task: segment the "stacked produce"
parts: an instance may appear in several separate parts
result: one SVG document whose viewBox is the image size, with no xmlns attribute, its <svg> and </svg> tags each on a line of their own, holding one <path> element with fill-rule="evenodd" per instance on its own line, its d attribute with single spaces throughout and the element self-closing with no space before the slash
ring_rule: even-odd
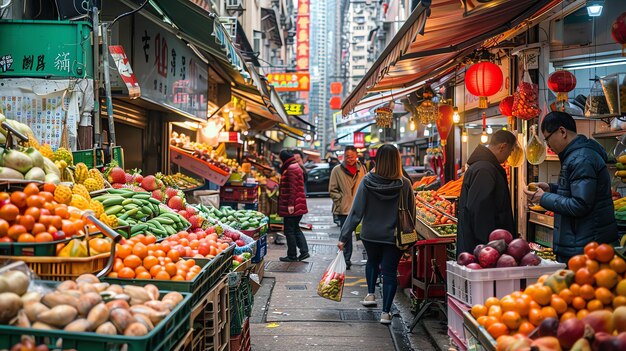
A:
<svg viewBox="0 0 626 351">
<path fill-rule="evenodd" d="M 0 242 L 52 242 L 78 235 L 84 234 L 83 229 L 86 223 L 82 220 L 82 211 L 74 206 L 68 206 L 73 196 L 71 191 L 68 187 L 69 194 L 57 194 L 60 189 L 53 184 L 44 184 L 44 191 L 40 191 L 36 184 L 30 183 L 21 191 L 15 191 L 11 193 L 0 192 Z"/>
<path fill-rule="evenodd" d="M 164 175 L 160 172 L 155 175 L 156 178 L 162 181 L 165 186 L 170 187 L 177 189 L 184 190 L 196 188 L 203 185 L 203 181 L 188 176 L 181 173 L 177 173 L 170 175 Z"/>
<path fill-rule="evenodd" d="M 439 211 L 429 208 L 422 204 L 418 202 L 416 204 L 417 212 L 416 210 L 417 217 L 421 219 L 429 225 L 432 226 L 437 225 L 450 224 L 454 224 L 453 220 L 443 215 Z"/>
<path fill-rule="evenodd" d="M 450 215 L 455 217 L 456 209 L 456 204 L 453 203 L 442 197 L 435 191 L 418 191 L 416 196 L 416 200 L 429 204 L 437 209 Z"/>
<path fill-rule="evenodd" d="M 76 280 L 68 280 L 58 285 L 54 291 L 42 295 L 38 292 L 27 292 L 30 281 L 26 274 L 18 270 L 12 270 L 3 274 L 0 278 L 7 281 L 0 295 L 3 307 L 0 311 L 0 324 L 13 324 L 18 327 L 47 330 L 63 330 L 67 332 L 94 332 L 98 334 L 134 336 L 144 336 L 166 318 L 176 306 L 185 299 L 179 292 L 171 292 L 162 297 L 157 287 L 151 284 L 142 287 L 129 285 L 123 286 L 101 282 L 96 276 L 89 274 L 80 275 Z"/>
<path fill-rule="evenodd" d="M 245 252 L 239 255 L 234 255 L 233 258 L 232 264 L 232 268 L 235 269 L 245 262 L 251 259 L 251 253 L 247 252 Z"/>
<path fill-rule="evenodd" d="M 236 160 L 224 157 L 225 151 L 223 144 L 220 144 L 217 149 L 215 149 L 207 144 L 191 141 L 190 137 L 182 133 L 180 134 L 174 131 L 173 131 L 170 137 L 170 145 L 191 151 L 193 156 L 219 168 L 229 173 L 232 171 L 237 172 L 240 166 Z"/>
<path fill-rule="evenodd" d="M 612 247 L 606 244 L 589 243 L 584 249 L 584 254 L 572 257 L 568 263 L 568 270 L 561 270 L 542 277 L 536 283 L 526 287 L 524 291 L 516 291 L 500 299 L 493 297 L 486 300 L 484 304 L 474 305 L 471 310 L 471 315 L 497 340 L 497 350 L 530 350 L 534 346 L 539 350 L 598 350 L 609 351 L 626 349 L 626 260 L 616 255 Z"/>
<path fill-rule="evenodd" d="M 626 197 L 623 197 L 619 199 L 614 201 L 615 217 L 616 219 L 621 220 L 626 220 Z"/>
<path fill-rule="evenodd" d="M 181 230 L 188 228 L 190 224 L 183 216 L 168 209 L 164 208 L 159 200 L 153 198 L 150 192 L 136 192 L 130 189 L 124 188 L 107 190 L 107 194 L 98 196 L 93 200 L 102 203 L 104 211 L 99 218 L 105 223 L 114 228 L 121 226 L 131 226 L 131 236 L 143 233 L 147 231 L 160 238 L 172 235 Z"/>
<path fill-rule="evenodd" d="M 480 244 L 474 249 L 473 253 L 464 252 L 458 255 L 457 263 L 472 269 L 499 268 L 505 267 L 528 266 L 536 266 L 541 263 L 541 259 L 532 252 L 528 242 L 521 238 L 514 239 L 511 233 L 503 229 L 495 229 L 489 236 L 489 242 L 485 245 Z"/>
<path fill-rule="evenodd" d="M 95 168 L 89 169 L 83 162 L 75 164 L 73 175 L 73 179 L 75 184 L 84 186 L 88 192 L 93 192 L 105 189 L 105 184 L 104 177 L 100 171 Z"/>
<path fill-rule="evenodd" d="M 413 184 L 413 189 L 418 190 L 422 190 L 436 181 L 439 178 L 435 175 L 433 176 L 425 176 L 421 179 Z"/>
<path fill-rule="evenodd" d="M 222 207 L 218 209 L 214 207 L 208 207 L 200 204 L 195 206 L 199 213 L 229 226 L 237 230 L 250 230 L 257 229 L 268 221 L 267 217 L 263 214 L 257 211 L 249 210 L 235 210 L 227 206 Z"/>
<path fill-rule="evenodd" d="M 450 181 L 438 189 L 437 192 L 440 196 L 445 196 L 460 197 L 462 182 L 463 184 L 463 177 L 462 175 L 459 179 L 452 181 Z"/>
<path fill-rule="evenodd" d="M 438 233 L 442 235 L 453 235 L 457 233 L 457 226 L 456 224 L 453 224 L 449 225 L 445 225 L 435 226 L 433 229 Z"/>
<path fill-rule="evenodd" d="M 173 250 L 177 251 L 181 257 L 206 258 L 213 258 L 223 251 L 226 250 L 233 241 L 225 237 L 219 238 L 217 233 L 215 227 L 210 227 L 205 230 L 201 230 L 191 233 L 184 230 L 166 238 L 164 242 Z"/>
<path fill-rule="evenodd" d="M 19 147 L 16 149 L 0 149 L 0 179 L 19 180 L 28 180 L 54 183 L 57 184 L 61 181 L 61 171 L 51 160 L 43 156 L 39 151 L 32 147 L 27 148 Z"/>
<path fill-rule="evenodd" d="M 116 247 L 116 256 L 113 268 L 107 277 L 114 278 L 169 280 L 178 281 L 193 280 L 197 274 L 201 271 L 201 267 L 197 265 L 193 259 L 182 259 L 179 251 L 172 249 L 171 243 L 156 243 L 156 236 L 139 234 L 132 238 L 134 239 L 126 240 Z"/>
</svg>

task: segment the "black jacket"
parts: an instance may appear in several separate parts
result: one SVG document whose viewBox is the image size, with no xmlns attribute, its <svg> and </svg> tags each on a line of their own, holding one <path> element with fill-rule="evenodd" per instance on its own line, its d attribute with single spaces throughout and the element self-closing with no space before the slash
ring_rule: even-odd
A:
<svg viewBox="0 0 626 351">
<path fill-rule="evenodd" d="M 560 257 L 567 258 L 583 253 L 584 246 L 591 241 L 612 244 L 618 240 L 611 188 L 611 179 L 606 165 L 607 154 L 600 144 L 579 134 L 559 155 L 561 167 L 558 184 L 550 184 L 550 193 L 545 193 L 542 197 L 540 203 L 544 208 L 555 213 L 554 232 L 553 240 L 555 252 Z"/>
<path fill-rule="evenodd" d="M 395 244 L 395 240 L 399 203 L 401 191 L 404 191 L 406 205 L 413 210 L 413 218 L 415 218 L 415 199 L 410 181 L 406 177 L 402 180 L 391 180 L 380 177 L 375 173 L 369 172 L 364 177 L 358 188 L 349 214 L 341 230 L 339 241 L 346 242 L 348 238 L 362 221 L 362 227 L 360 236 L 361 240 L 387 244 Z"/>
<path fill-rule="evenodd" d="M 515 225 L 511 203 L 511 198 L 505 170 L 498 162 L 495 156 L 487 147 L 479 145 L 471 155 L 468 160 L 469 169 L 465 173 L 459 201 L 459 213 L 457 233 L 457 256 L 463 252 L 472 253 L 477 244 L 486 244 L 490 233 L 496 229 L 505 229 L 516 235 Z"/>
</svg>

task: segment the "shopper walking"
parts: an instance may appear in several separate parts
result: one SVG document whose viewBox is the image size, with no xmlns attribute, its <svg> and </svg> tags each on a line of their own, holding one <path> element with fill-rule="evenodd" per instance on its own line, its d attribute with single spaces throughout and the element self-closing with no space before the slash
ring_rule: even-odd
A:
<svg viewBox="0 0 626 351">
<path fill-rule="evenodd" d="M 606 165 L 607 153 L 599 143 L 582 135 L 578 135 L 574 119 L 566 112 L 551 112 L 544 117 L 541 127 L 546 143 L 558 156 L 561 163 L 558 184 L 537 183 L 537 191 L 524 190 L 530 203 L 538 203 L 544 208 L 555 213 L 553 243 L 558 262 L 566 263 L 573 256 L 583 253 L 584 246 L 590 242 L 613 244 L 618 240 L 611 186 L 611 178 Z"/>
<path fill-rule="evenodd" d="M 505 229 L 514 234 L 516 233 L 511 202 L 511 198 L 505 169 L 501 166 L 507 159 L 517 145 L 516 137 L 509 131 L 500 130 L 493 134 L 488 146 L 479 145 L 470 156 L 467 163 L 469 167 L 464 176 L 459 203 L 459 207 L 457 235 L 457 256 L 463 252 L 472 252 L 477 245 L 487 243 L 489 234 L 496 229 Z"/>
<path fill-rule="evenodd" d="M 308 213 L 307 205 L 304 188 L 304 179 L 303 172 L 291 151 L 282 150 L 279 157 L 282 162 L 281 173 L 281 178 L 279 186 L 279 195 L 278 214 L 283 217 L 284 227 L 284 232 L 287 243 L 287 256 L 279 258 L 281 262 L 294 262 L 304 260 L 310 257 L 307 242 L 299 225 L 303 215 Z M 299 249 L 300 255 L 298 256 L 298 251 Z"/>
<path fill-rule="evenodd" d="M 329 182 L 329 190 L 330 196 L 333 201 L 333 215 L 337 216 L 339 222 L 339 226 L 343 227 L 353 202 L 356 192 L 361 181 L 367 172 L 366 167 L 358 161 L 357 151 L 354 146 L 346 146 L 344 150 L 344 160 L 339 166 L 332 169 Z M 351 258 L 353 249 L 352 240 L 352 234 L 345 240 L 345 247 L 343 251 L 347 269 L 351 268 Z"/>
<path fill-rule="evenodd" d="M 413 213 L 415 217 L 415 202 L 410 181 L 402 176 L 401 156 L 397 148 L 389 143 L 378 148 L 376 168 L 365 176 L 358 188 L 349 214 L 341 230 L 338 246 L 340 250 L 345 248 L 358 224 L 362 222 L 362 228 L 360 236 L 367 254 L 366 275 L 368 294 L 361 303 L 365 306 L 373 306 L 377 304 L 375 296 L 375 289 L 378 276 L 382 273 L 383 281 L 382 295 L 383 299 L 382 312 L 380 322 L 384 324 L 391 323 L 391 309 L 397 286 L 397 270 L 402 252 L 396 245 L 396 238 L 398 218 L 398 210 L 400 203 L 400 196 L 404 196 L 404 202 Z"/>
</svg>

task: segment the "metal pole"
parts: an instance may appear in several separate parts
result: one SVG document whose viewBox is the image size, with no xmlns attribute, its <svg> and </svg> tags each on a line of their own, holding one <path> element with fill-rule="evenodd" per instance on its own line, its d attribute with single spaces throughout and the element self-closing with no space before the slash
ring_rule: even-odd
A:
<svg viewBox="0 0 626 351">
<path fill-rule="evenodd" d="M 103 41 L 102 45 L 103 65 L 103 69 L 105 84 L 106 103 L 107 111 L 107 116 L 109 127 L 108 136 L 109 134 L 109 147 L 113 148 L 116 144 L 115 130 L 111 92 L 109 65 L 108 36 L 108 32 L 109 26 L 103 23 L 102 29 L 102 33 Z"/>
<path fill-rule="evenodd" d="M 93 121 L 92 121 L 94 129 L 94 148 L 98 148 L 102 145 L 101 134 L 100 100 L 99 85 L 99 69 L 100 65 L 99 50 L 99 23 L 98 8 L 94 6 L 92 10 L 93 45 L 94 85 L 94 108 Z"/>
</svg>

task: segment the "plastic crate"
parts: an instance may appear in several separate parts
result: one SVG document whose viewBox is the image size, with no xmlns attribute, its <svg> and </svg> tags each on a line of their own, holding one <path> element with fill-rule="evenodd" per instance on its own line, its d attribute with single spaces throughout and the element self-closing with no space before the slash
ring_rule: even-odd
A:
<svg viewBox="0 0 626 351">
<path fill-rule="evenodd" d="M 468 349 L 467 344 L 465 344 L 462 338 L 461 338 L 457 335 L 449 328 L 448 329 L 448 335 L 450 339 L 450 340 L 456 347 L 458 351 L 467 351 Z"/>
<path fill-rule="evenodd" d="M 153 351 L 172 350 L 186 334 L 189 329 L 189 323 L 191 308 L 190 301 L 191 295 L 183 292 L 184 300 L 174 308 L 169 315 L 147 334 L 141 337 L 135 337 L 120 335 L 103 335 L 92 332 L 68 332 L 61 330 L 44 330 L 28 328 L 22 328 L 4 325 L 0 325 L 0 349 L 8 349 L 21 341 L 22 335 L 35 336 L 35 344 L 45 343 L 55 349 L 69 349 L 99 351 L 116 351 L 120 350 L 135 351 L 149 350 Z M 161 291 L 163 296 L 168 291 Z"/>
<path fill-rule="evenodd" d="M 74 164 L 83 163 L 88 167 L 86 168 L 93 168 L 97 166 L 96 161 L 96 154 L 95 149 L 87 149 L 85 150 L 80 150 L 74 151 L 72 152 L 73 156 L 73 160 Z"/>
<path fill-rule="evenodd" d="M 474 351 L 496 351 L 496 342 L 484 327 L 480 326 L 469 312 L 465 312 L 463 315 L 463 325 L 465 334 L 467 349 Z"/>
<path fill-rule="evenodd" d="M 27 242 L 20 242 L 0 243 L 0 255 L 5 256 L 56 256 L 57 244 L 64 244 L 73 239 L 67 238 L 65 239 L 45 243 Z"/>
<path fill-rule="evenodd" d="M 253 304 L 253 296 L 249 276 L 243 275 L 238 285 L 229 288 L 230 304 L 231 311 L 230 330 L 230 335 L 238 335 L 242 333 L 245 322 L 251 315 Z"/>
<path fill-rule="evenodd" d="M 258 202 L 258 185 L 245 186 L 243 185 L 225 185 L 220 188 L 220 200 L 227 202 Z"/>
<path fill-rule="evenodd" d="M 236 210 L 252 210 L 257 211 L 258 209 L 258 202 L 253 203 L 249 203 L 233 202 L 221 201 L 219 206 L 227 206 L 232 208 Z"/>
<path fill-rule="evenodd" d="M 98 255 L 87 257 L 56 257 L 24 256 L 0 256 L 0 260 L 8 259 L 12 260 L 23 261 L 39 278 L 54 281 L 62 281 L 76 278 L 82 274 L 89 273 L 96 274 L 106 268 L 110 257 L 110 253 L 103 253 Z"/>
<path fill-rule="evenodd" d="M 561 269 L 565 268 L 565 264 L 552 261 L 543 260 L 539 266 L 496 268 L 476 270 L 472 270 L 458 264 L 454 261 L 447 261 L 447 292 L 460 301 L 468 305 L 483 304 L 488 297 L 496 297 L 501 298 L 515 291 L 523 290 L 527 286 L 536 282 L 538 278 L 545 274 L 549 274 Z"/>
<path fill-rule="evenodd" d="M 250 333 L 249 320 L 247 317 L 242 328 L 242 332 L 236 336 L 231 336 L 230 343 L 230 351 L 251 351 Z"/>
<path fill-rule="evenodd" d="M 465 339 L 464 328 L 464 313 L 469 311 L 471 308 L 460 301 L 449 295 L 447 297 L 447 311 L 448 325 L 449 335 L 451 331 L 460 342 L 457 346 L 462 346 L 467 350 L 467 344 Z"/>
<path fill-rule="evenodd" d="M 208 350 L 207 344 L 213 343 L 215 330 L 220 330 L 218 326 L 226 324 L 226 320 L 230 317 L 227 313 L 228 309 L 227 301 L 228 297 L 228 289 L 227 278 L 223 277 L 192 309 L 190 321 L 193 332 L 192 339 L 189 344 L 185 349 L 187 351 Z M 228 324 L 226 329 L 230 329 Z"/>
<path fill-rule="evenodd" d="M 251 258 L 251 262 L 254 263 L 258 263 L 266 256 L 267 252 L 267 235 L 262 235 L 257 241 L 257 247 L 255 255 Z"/>
</svg>

